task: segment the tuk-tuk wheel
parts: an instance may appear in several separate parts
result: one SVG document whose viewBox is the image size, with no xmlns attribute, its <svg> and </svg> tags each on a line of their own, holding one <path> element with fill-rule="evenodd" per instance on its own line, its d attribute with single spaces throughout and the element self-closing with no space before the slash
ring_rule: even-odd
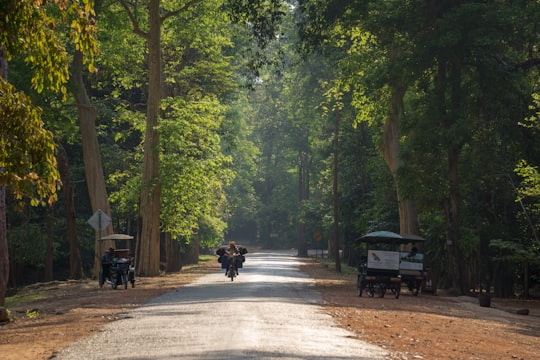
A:
<svg viewBox="0 0 540 360">
<path fill-rule="evenodd" d="M 102 288 L 105 281 L 104 280 L 103 272 L 101 270 L 99 273 L 98 283 L 99 281 L 99 288 Z"/>
<path fill-rule="evenodd" d="M 373 284 L 369 283 L 366 286 L 366 293 L 368 297 L 374 297 L 375 292 L 375 288 L 374 288 Z"/>
<path fill-rule="evenodd" d="M 357 281 L 357 293 L 360 298 L 362 296 L 363 288 L 363 283 L 360 275 L 359 274 Z"/>
<path fill-rule="evenodd" d="M 400 295 L 401 288 L 401 284 L 397 285 L 395 285 L 397 286 L 393 289 L 395 298 L 398 299 Z"/>
<path fill-rule="evenodd" d="M 383 298 L 386 292 L 386 286 L 382 285 L 384 284 L 379 284 L 378 289 L 377 289 L 379 297 L 382 298 Z"/>
</svg>

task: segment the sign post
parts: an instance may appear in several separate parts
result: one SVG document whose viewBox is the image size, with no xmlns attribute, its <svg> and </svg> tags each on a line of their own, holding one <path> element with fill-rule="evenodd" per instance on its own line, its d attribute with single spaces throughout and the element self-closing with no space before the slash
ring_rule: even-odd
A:
<svg viewBox="0 0 540 360">
<path fill-rule="evenodd" d="M 101 256 L 103 252 L 101 246 L 102 248 L 101 236 L 102 238 L 102 231 L 108 227 L 112 222 L 111 218 L 104 212 L 100 209 L 98 209 L 87 222 L 89 224 L 98 232 L 99 236 L 98 247 L 99 247 L 97 257 Z"/>
</svg>

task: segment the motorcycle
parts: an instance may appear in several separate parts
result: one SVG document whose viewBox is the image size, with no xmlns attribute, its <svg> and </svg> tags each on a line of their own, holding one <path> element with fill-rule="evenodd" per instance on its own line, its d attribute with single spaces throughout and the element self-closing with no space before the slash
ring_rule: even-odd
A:
<svg viewBox="0 0 540 360">
<path fill-rule="evenodd" d="M 227 260 L 227 262 L 228 262 L 226 275 L 230 278 L 231 281 L 234 281 L 234 278 L 238 275 L 237 262 L 236 256 L 229 256 Z"/>
<path fill-rule="evenodd" d="M 238 269 L 243 268 L 243 264 L 245 261 L 245 257 L 244 255 L 248 252 L 246 248 L 238 246 L 236 251 L 232 255 L 227 248 L 223 247 L 216 250 L 216 254 L 219 256 L 217 261 L 221 264 L 221 268 L 225 270 L 225 276 L 229 277 L 233 282 L 238 273 Z"/>
</svg>

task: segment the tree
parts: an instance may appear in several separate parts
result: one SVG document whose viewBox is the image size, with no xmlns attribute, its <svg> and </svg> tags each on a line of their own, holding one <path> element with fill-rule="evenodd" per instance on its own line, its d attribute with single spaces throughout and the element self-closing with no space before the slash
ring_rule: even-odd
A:
<svg viewBox="0 0 540 360">
<path fill-rule="evenodd" d="M 71 31 L 72 40 L 77 48 L 92 56 L 96 50 L 94 41 L 93 12 L 89 2 L 81 2 L 62 1 L 44 4 L 40 1 L 3 1 L 2 6 L 3 12 L 0 24 L 0 97 L 2 124 L 0 158 L 0 254 L 0 306 L 4 303 L 9 267 L 6 232 L 5 197 L 7 189 L 18 199 L 29 198 L 32 205 L 44 205 L 55 201 L 60 178 L 56 166 L 55 147 L 52 133 L 46 130 L 41 120 L 41 110 L 33 106 L 29 98 L 24 94 L 16 90 L 8 81 L 8 61 L 18 54 L 26 55 L 25 60 L 32 66 L 33 72 L 32 85 L 38 92 L 46 88 L 66 93 L 65 83 L 68 78 L 67 56 L 64 45 L 54 30 L 55 19 L 50 16 L 47 10 L 59 10 L 65 20 L 72 16 Z"/>
<path fill-rule="evenodd" d="M 277 78 L 272 77 L 270 73 L 263 72 L 260 82 L 255 85 L 254 90 L 250 95 L 250 102 L 253 112 L 249 120 L 253 127 L 253 143 L 259 148 L 260 153 L 256 161 L 257 165 L 257 180 L 255 184 L 255 189 L 259 203 L 256 214 L 259 237 L 258 239 L 265 248 L 279 248 L 283 246 L 287 246 L 296 233 L 296 224 L 290 220 L 295 219 L 298 207 L 298 181 L 296 175 L 297 171 L 298 151 L 291 144 L 298 139 L 294 136 L 296 132 L 286 109 L 287 101 L 282 96 L 284 83 Z"/>
<path fill-rule="evenodd" d="M 79 125 L 81 134 L 85 174 L 90 201 L 93 213 L 100 210 L 112 218 L 108 199 L 96 130 L 96 122 L 97 112 L 90 100 L 86 88 L 83 74 L 84 68 L 83 55 L 81 51 L 76 51 L 71 65 L 72 80 L 75 85 L 74 96 L 79 117 Z M 100 237 L 114 233 L 112 223 L 109 227 L 102 229 L 101 233 L 96 232 L 95 240 L 94 263 L 94 275 L 97 276 L 101 267 L 100 259 L 106 249 L 110 247 L 114 247 L 114 241 L 111 240 L 102 242 Z"/>
<path fill-rule="evenodd" d="M 167 134 L 167 142 L 162 144 L 161 161 L 163 194 L 161 218 L 163 222 L 163 230 L 172 234 L 173 239 L 182 239 L 190 240 L 193 234 L 198 233 L 199 223 L 203 218 L 209 218 L 220 219 L 224 196 L 223 189 L 229 182 L 232 174 L 225 165 L 231 160 L 222 154 L 217 133 L 221 126 L 222 108 L 217 101 L 210 98 L 203 98 L 189 103 L 181 99 L 167 99 L 169 109 L 161 123 L 160 130 L 163 134 Z"/>
<path fill-rule="evenodd" d="M 523 236 L 509 240 L 500 238 L 493 239 L 489 245 L 495 252 L 496 256 L 495 258 L 496 262 L 515 264 L 520 269 L 518 277 L 523 279 L 520 284 L 523 288 L 522 295 L 525 299 L 529 297 L 530 280 L 534 278 L 529 272 L 530 268 L 539 267 L 540 265 L 539 259 L 540 245 L 539 229 L 537 225 L 540 214 L 540 173 L 537 166 L 529 164 L 529 161 L 534 161 L 536 151 L 531 151 L 526 155 L 532 160 L 521 159 L 516 165 L 514 172 L 519 176 L 520 182 L 516 188 L 510 176 L 507 176 L 514 190 L 516 190 L 516 202 L 518 202 L 522 211 L 518 217 L 521 221 L 523 230 Z M 537 135 L 539 129 L 540 129 L 538 121 L 540 113 L 540 97 L 533 93 L 533 99 L 534 103 L 532 107 L 536 112 L 519 123 L 531 132 Z"/>
<path fill-rule="evenodd" d="M 223 153 L 232 158 L 231 168 L 235 175 L 230 185 L 225 188 L 227 200 L 227 206 L 225 210 L 225 220 L 227 221 L 226 240 L 233 240 L 240 244 L 256 239 L 257 233 L 256 220 L 253 216 L 256 212 L 258 200 L 254 186 L 257 176 L 256 161 L 259 155 L 259 148 L 250 140 L 252 135 L 252 128 L 247 121 L 252 110 L 247 100 L 247 96 L 244 92 L 242 97 L 238 98 L 235 103 L 230 106 L 224 119 L 227 132 L 221 134 Z"/>
<path fill-rule="evenodd" d="M 121 0 L 120 2 L 131 20 L 134 32 L 143 38 L 146 43 L 147 49 L 148 85 L 147 96 L 146 125 L 144 137 L 144 156 L 142 174 L 142 182 L 140 202 L 140 231 L 137 241 L 137 270 L 140 275 L 153 276 L 157 275 L 159 271 L 160 211 L 161 187 L 159 183 L 159 134 L 157 129 L 162 96 L 161 27 L 165 19 L 179 12 L 188 10 L 199 1 L 194 1 L 186 4 L 174 12 L 165 12 L 166 16 L 161 13 L 161 0 L 150 0 L 147 9 L 147 24 L 139 21 L 139 7 L 133 7 L 127 1 Z"/>
<path fill-rule="evenodd" d="M 497 134 L 504 137 L 504 122 L 509 121 L 516 123 L 515 114 L 523 112 L 522 98 L 526 95 L 526 74 L 522 72 L 516 73 L 510 68 L 529 61 L 530 53 L 521 52 L 521 48 L 531 46 L 523 44 L 523 39 L 530 39 L 532 35 L 527 33 L 529 27 L 515 21 L 516 17 L 526 19 L 526 23 L 538 17 L 538 4 L 527 4 L 501 3 L 497 8 L 481 2 L 472 1 L 464 3 L 441 6 L 431 15 L 434 32 L 426 35 L 431 39 L 426 42 L 428 51 L 420 56 L 422 63 L 431 64 L 424 73 L 433 86 L 425 95 L 427 101 L 426 114 L 420 117 L 420 122 L 427 121 L 438 136 L 437 146 L 447 166 L 441 173 L 444 179 L 442 188 L 437 191 L 441 196 L 441 203 L 446 222 L 446 242 L 451 261 L 450 267 L 454 286 L 462 293 L 468 292 L 471 287 L 467 270 L 466 253 L 472 239 L 467 233 L 462 211 L 464 207 L 463 194 L 464 162 L 471 146 L 475 146 L 475 139 L 487 129 L 496 129 Z M 508 67 L 497 60 L 502 56 L 514 64 Z M 506 89 L 501 95 L 500 87 Z"/>
<path fill-rule="evenodd" d="M 407 60 L 411 54 L 411 44 L 406 37 L 416 33 L 415 10 L 414 5 L 396 1 L 369 1 L 349 2 L 331 1 L 323 3 L 309 0 L 300 2 L 301 9 L 299 26 L 307 48 L 314 47 L 330 55 L 332 47 L 344 55 L 335 61 L 341 72 L 335 82 L 335 93 L 353 92 L 354 105 L 358 110 L 358 121 L 367 121 L 382 129 L 379 141 L 379 148 L 394 178 L 399 214 L 401 233 L 418 233 L 418 224 L 416 211 L 413 199 L 402 194 L 398 174 L 405 165 L 401 159 L 400 126 L 404 111 L 403 99 L 408 86 L 410 73 L 403 70 L 411 67 Z"/>
<path fill-rule="evenodd" d="M 470 150 L 478 136 L 487 134 L 483 129 L 500 129 L 489 120 L 512 118 L 510 108 L 521 112 L 519 104 L 527 88 L 525 70 L 538 63 L 535 47 L 537 33 L 538 2 L 530 1 L 518 4 L 504 1 L 493 6 L 482 1 L 441 2 L 363 1 L 348 2 L 332 1 L 327 2 L 301 1 L 304 17 L 302 25 L 308 40 L 317 43 L 332 44 L 336 47 L 346 49 L 347 53 L 339 63 L 341 75 L 338 89 L 350 89 L 353 93 L 353 102 L 359 113 L 359 118 L 381 127 L 381 151 L 395 180 L 400 216 L 400 232 L 415 232 L 419 229 L 416 220 L 416 209 L 410 201 L 424 195 L 414 189 L 427 191 L 430 195 L 431 211 L 441 212 L 446 224 L 445 239 L 454 286 L 461 292 L 468 292 L 471 264 L 466 264 L 476 235 L 462 237 L 470 231 L 463 224 L 462 169 L 464 156 L 476 150 Z M 403 146 L 424 150 L 404 154 Z M 429 188 L 418 186 L 422 182 L 435 186 Z M 501 84 L 512 91 L 501 91 Z M 472 169 L 479 163 L 471 163 Z M 416 162 L 424 164 L 417 167 Z"/>
<path fill-rule="evenodd" d="M 160 146 L 162 196 L 161 217 L 163 231 L 171 234 L 173 239 L 183 242 L 183 261 L 198 262 L 199 247 L 214 247 L 220 239 L 210 234 L 223 233 L 225 226 L 223 219 L 225 198 L 224 189 L 230 181 L 232 173 L 229 169 L 231 159 L 223 155 L 220 134 L 230 132 L 224 119 L 228 104 L 235 99 L 236 85 L 230 56 L 223 54 L 233 47 L 230 20 L 222 10 L 219 2 L 204 2 L 191 12 L 179 15 L 163 29 L 164 91 L 167 96 L 162 102 L 160 136 L 168 141 Z M 171 254 L 167 254 L 167 266 Z"/>
<path fill-rule="evenodd" d="M 160 161 L 159 157 L 160 139 L 158 131 L 161 101 L 164 97 L 162 82 L 163 78 L 161 57 L 162 39 L 162 26 L 166 21 L 173 20 L 181 14 L 190 14 L 197 15 L 196 9 L 199 4 L 204 4 L 204 0 L 194 0 L 177 3 L 155 0 L 150 0 L 146 12 L 126 1 L 121 0 L 121 4 L 127 13 L 132 23 L 134 32 L 145 40 L 147 48 L 147 57 L 148 77 L 146 127 L 144 137 L 144 156 L 142 174 L 142 183 L 140 205 L 140 230 L 137 249 L 138 270 L 141 275 L 157 275 L 159 268 L 160 216 L 161 204 Z M 236 16 L 236 20 L 245 23 L 250 20 L 257 20 L 252 22 L 252 31 L 262 39 L 275 32 L 268 32 L 268 28 L 272 30 L 279 13 L 274 8 L 280 9 L 283 4 L 279 1 L 269 1 L 259 0 L 246 3 L 240 3 L 233 1 L 226 3 L 226 9 Z"/>
<path fill-rule="evenodd" d="M 71 179 L 69 173 L 69 168 L 67 152 L 61 145 L 57 156 L 59 173 L 63 185 L 63 189 L 65 200 L 65 212 L 67 228 L 67 235 L 69 239 L 70 278 L 77 279 L 84 277 L 83 269 L 76 229 L 76 216 L 73 195 L 73 187 L 71 183 Z"/>
</svg>

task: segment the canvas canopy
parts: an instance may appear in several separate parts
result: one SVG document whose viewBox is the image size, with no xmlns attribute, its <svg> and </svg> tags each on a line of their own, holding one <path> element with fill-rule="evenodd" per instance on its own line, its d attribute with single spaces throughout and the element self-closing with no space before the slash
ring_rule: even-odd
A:
<svg viewBox="0 0 540 360">
<path fill-rule="evenodd" d="M 388 231 L 375 231 L 362 236 L 356 239 L 357 242 L 376 243 L 402 244 L 412 243 L 425 241 L 425 239 L 417 235 L 412 234 L 408 234 L 402 235 L 392 232 Z"/>
</svg>

